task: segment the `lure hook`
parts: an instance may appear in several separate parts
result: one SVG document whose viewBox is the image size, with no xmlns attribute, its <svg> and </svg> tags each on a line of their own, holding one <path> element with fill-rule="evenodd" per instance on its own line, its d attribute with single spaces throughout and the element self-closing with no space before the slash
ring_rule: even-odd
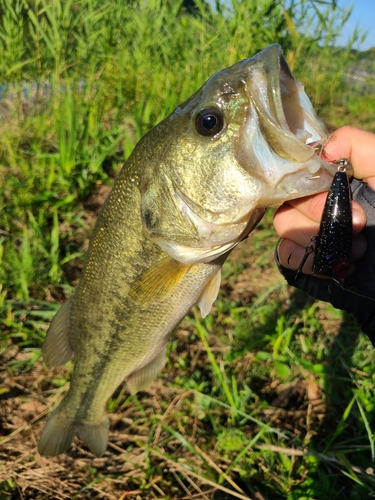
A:
<svg viewBox="0 0 375 500">
<path fill-rule="evenodd" d="M 296 274 L 294 278 L 296 281 L 298 277 L 302 272 L 302 270 L 310 254 L 314 252 L 316 240 L 316 236 L 312 236 L 310 241 L 310 245 L 306 246 L 305 253 L 297 269 L 292 268 L 290 264 L 290 260 L 292 255 L 292 252 L 289 256 L 287 261 L 288 265 L 288 266 L 291 270 L 296 271 Z M 314 274 L 312 273 L 314 272 L 310 273 L 308 274 Z"/>
</svg>

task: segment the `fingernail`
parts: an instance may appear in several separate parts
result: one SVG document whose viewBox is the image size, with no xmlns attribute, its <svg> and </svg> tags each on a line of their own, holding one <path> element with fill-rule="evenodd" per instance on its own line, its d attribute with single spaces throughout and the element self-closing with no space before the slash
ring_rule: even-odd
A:
<svg viewBox="0 0 375 500">
<path fill-rule="evenodd" d="M 353 207 L 352 212 L 352 216 L 353 224 L 356 225 L 361 225 L 365 223 L 365 217 L 363 211 L 354 206 Z"/>
</svg>

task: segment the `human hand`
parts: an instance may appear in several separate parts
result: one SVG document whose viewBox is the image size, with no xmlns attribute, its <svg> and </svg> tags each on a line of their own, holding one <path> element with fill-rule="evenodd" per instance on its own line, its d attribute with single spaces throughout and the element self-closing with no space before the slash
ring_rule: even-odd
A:
<svg viewBox="0 0 375 500">
<path fill-rule="evenodd" d="M 300 274 L 296 280 L 296 271 L 290 270 L 298 268 L 312 237 L 318 234 L 323 209 L 327 192 L 297 200 L 287 202 L 275 213 L 274 222 L 276 230 L 282 239 L 277 248 L 275 254 L 280 271 L 289 283 L 314 297 L 331 303 L 337 308 L 353 313 L 364 332 L 368 334 L 375 346 L 375 134 L 346 125 L 333 133 L 332 138 L 324 148 L 323 157 L 327 162 L 347 157 L 353 167 L 354 177 L 364 181 L 352 180 L 353 201 L 353 248 L 352 255 L 353 265 L 343 285 L 339 285 L 331 279 L 325 279 L 310 274 L 312 270 L 313 254 L 309 256 Z"/>
<path fill-rule="evenodd" d="M 322 213 L 326 199 L 328 193 L 324 192 L 319 194 L 287 202 L 279 208 L 274 217 L 274 225 L 277 232 L 282 239 L 278 247 L 279 263 L 285 267 L 298 268 L 312 237 L 318 234 Z M 364 180 L 375 191 L 375 134 L 350 126 L 344 126 L 333 133 L 330 140 L 325 147 L 322 157 L 327 161 L 332 161 L 347 157 L 353 168 L 355 178 Z M 357 202 L 353 201 L 353 238 L 352 259 L 356 260 L 364 255 L 366 248 L 366 240 L 361 233 L 366 223 L 366 214 L 364 210 Z M 313 254 L 311 254 L 303 267 L 303 272 L 309 275 L 312 271 Z"/>
</svg>

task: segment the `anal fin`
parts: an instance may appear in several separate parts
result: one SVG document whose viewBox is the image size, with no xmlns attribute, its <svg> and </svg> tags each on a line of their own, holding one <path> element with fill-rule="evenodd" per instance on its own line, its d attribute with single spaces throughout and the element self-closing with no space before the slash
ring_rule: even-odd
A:
<svg viewBox="0 0 375 500">
<path fill-rule="evenodd" d="M 163 367 L 165 362 L 166 352 L 166 347 L 164 347 L 160 353 L 149 363 L 145 366 L 129 375 L 126 380 L 128 388 L 131 394 L 135 394 L 141 390 L 145 389 L 156 377 L 159 372 Z"/>
<path fill-rule="evenodd" d="M 70 308 L 70 299 L 68 299 L 62 306 L 53 318 L 47 333 L 46 339 L 43 344 L 42 350 L 44 361 L 49 368 L 52 368 L 66 364 L 73 356 L 74 352 L 69 341 L 69 330 Z"/>
</svg>

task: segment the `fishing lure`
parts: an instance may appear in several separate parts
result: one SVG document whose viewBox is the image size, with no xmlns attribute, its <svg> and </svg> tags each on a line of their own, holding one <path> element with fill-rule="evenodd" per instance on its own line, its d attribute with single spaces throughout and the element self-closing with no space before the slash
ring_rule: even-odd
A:
<svg viewBox="0 0 375 500">
<path fill-rule="evenodd" d="M 323 212 L 318 235 L 312 237 L 310 244 L 306 249 L 305 254 L 297 270 L 295 280 L 301 272 L 304 265 L 309 255 L 315 251 L 312 272 L 332 277 L 337 282 L 342 285 L 349 271 L 352 245 L 352 198 L 348 175 L 348 171 L 352 168 L 346 157 L 335 162 L 338 167 L 337 171 L 334 176 L 327 198 Z"/>
</svg>

